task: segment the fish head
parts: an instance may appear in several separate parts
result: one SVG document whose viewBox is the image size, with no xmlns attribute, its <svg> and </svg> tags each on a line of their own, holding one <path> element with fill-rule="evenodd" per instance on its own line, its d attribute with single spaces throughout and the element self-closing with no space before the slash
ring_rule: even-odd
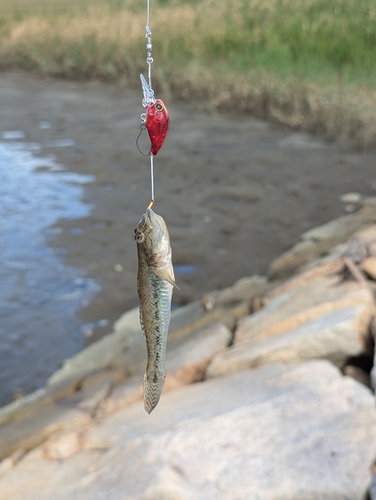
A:
<svg viewBox="0 0 376 500">
<path fill-rule="evenodd" d="M 166 252 L 166 248 L 170 248 L 168 231 L 164 219 L 159 215 L 154 212 L 151 208 L 147 208 L 145 213 L 135 229 L 135 240 L 139 246 L 140 244 L 155 255 Z"/>
<path fill-rule="evenodd" d="M 172 263 L 172 253 L 168 230 L 165 222 L 163 218 L 154 212 L 151 208 L 147 208 L 145 213 L 135 229 L 135 239 L 138 245 L 138 253 L 143 256 L 147 263 L 156 275 L 169 283 L 173 286 L 178 288 L 175 282 L 175 278 Z"/>
</svg>

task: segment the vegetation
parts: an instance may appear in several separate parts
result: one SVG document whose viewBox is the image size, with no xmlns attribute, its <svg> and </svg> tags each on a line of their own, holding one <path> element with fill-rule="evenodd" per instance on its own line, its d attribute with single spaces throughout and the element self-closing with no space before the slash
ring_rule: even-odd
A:
<svg viewBox="0 0 376 500">
<path fill-rule="evenodd" d="M 317 132 L 329 138 L 337 138 L 364 148 L 376 145 L 376 3 L 367 0 L 196 0 L 151 0 L 151 27 L 153 32 L 154 86 L 164 95 L 169 92 L 175 97 L 202 99 L 211 108 L 245 111 L 299 128 Z M 115 80 L 128 85 L 139 85 L 139 72 L 146 71 L 145 26 L 145 2 L 135 0 L 0 0 L 0 69 L 19 68 L 64 78 Z"/>
</svg>

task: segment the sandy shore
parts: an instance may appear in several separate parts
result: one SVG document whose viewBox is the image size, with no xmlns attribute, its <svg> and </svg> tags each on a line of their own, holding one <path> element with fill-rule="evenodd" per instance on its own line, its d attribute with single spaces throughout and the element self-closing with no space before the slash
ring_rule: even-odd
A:
<svg viewBox="0 0 376 500">
<path fill-rule="evenodd" d="M 226 115 L 212 115 L 193 103 L 170 102 L 166 99 L 171 117 L 171 130 L 164 147 L 155 159 L 156 191 L 155 211 L 164 217 L 169 228 L 179 289 L 174 292 L 174 303 L 179 304 L 187 303 L 211 290 L 226 287 L 242 276 L 265 272 L 270 261 L 294 243 L 302 232 L 345 213 L 346 206 L 338 199 L 344 192 L 357 191 L 365 195 L 374 194 L 376 155 L 341 149 L 336 145 L 245 116 Z M 37 79 L 25 74 L 1 74 L 3 98 L 2 115 L 7 128 L 26 130 L 27 140 L 43 142 L 48 132 L 51 139 L 73 139 L 74 146 L 50 150 L 68 170 L 95 176 L 96 181 L 86 186 L 85 200 L 94 206 L 89 218 L 58 222 L 63 231 L 50 243 L 56 248 L 66 247 L 65 262 L 84 269 L 88 276 L 100 281 L 102 288 L 89 305 L 79 313 L 86 322 L 94 322 L 107 317 L 110 321 L 107 327 L 97 329 L 89 341 L 98 338 L 111 329 L 112 324 L 124 311 L 137 305 L 136 278 L 136 250 L 132 231 L 150 200 L 149 160 L 140 155 L 135 146 L 142 111 L 141 92 L 98 83 L 80 83 Z M 44 119 L 51 123 L 51 130 L 41 130 L 36 124 Z M 18 91 L 4 94 L 5 89 L 13 89 Z M 146 134 L 142 143 L 147 151 Z"/>
</svg>

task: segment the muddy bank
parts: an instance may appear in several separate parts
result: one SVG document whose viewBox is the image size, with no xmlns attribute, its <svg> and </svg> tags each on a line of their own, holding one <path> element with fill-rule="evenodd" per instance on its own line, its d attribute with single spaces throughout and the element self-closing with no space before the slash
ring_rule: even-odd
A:
<svg viewBox="0 0 376 500">
<path fill-rule="evenodd" d="M 293 244 L 302 232 L 336 217 L 357 206 L 343 204 L 338 198 L 345 192 L 356 191 L 370 196 L 376 183 L 375 154 L 352 151 L 245 116 L 209 114 L 192 103 L 168 102 L 171 119 L 171 130 L 165 145 L 156 158 L 156 198 L 155 211 L 164 217 L 169 227 L 179 289 L 173 294 L 176 305 L 185 304 L 212 290 L 224 288 L 243 276 L 266 272 L 269 262 Z M 82 332 L 82 346 L 110 331 L 113 323 L 123 312 L 137 305 L 136 278 L 136 255 L 133 230 L 150 199 L 149 163 L 136 149 L 135 141 L 139 128 L 139 115 L 143 111 L 140 92 L 98 83 L 78 83 L 43 80 L 21 74 L 2 74 L 0 78 L 1 130 L 23 130 L 26 140 L 42 143 L 42 153 L 51 154 L 70 171 L 95 176 L 95 181 L 86 185 L 83 201 L 92 205 L 91 215 L 82 219 L 62 220 L 55 225 L 56 233 L 48 242 L 58 253 L 63 254 L 64 262 L 84 270 L 86 278 L 98 280 L 102 289 L 78 315 L 88 326 Z M 50 124 L 49 129 L 41 129 L 38 124 L 44 121 Z M 55 141 L 67 141 L 64 147 L 56 147 Z"/>
</svg>

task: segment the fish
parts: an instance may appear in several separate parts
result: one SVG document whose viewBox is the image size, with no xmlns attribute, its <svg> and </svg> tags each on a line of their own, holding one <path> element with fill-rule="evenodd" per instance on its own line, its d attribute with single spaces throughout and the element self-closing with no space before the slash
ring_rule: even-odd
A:
<svg viewBox="0 0 376 500">
<path fill-rule="evenodd" d="M 147 356 L 147 365 L 143 379 L 144 401 L 144 408 L 150 414 L 159 402 L 165 379 L 165 359 L 167 339 L 171 313 L 171 304 L 173 288 L 178 288 L 176 284 L 172 262 L 172 253 L 168 229 L 163 218 L 148 207 L 145 213 L 135 229 L 135 240 L 137 244 L 138 261 L 137 288 L 140 304 L 140 324 L 146 338 Z"/>
<path fill-rule="evenodd" d="M 163 145 L 167 136 L 170 126 L 170 117 L 166 106 L 162 100 L 154 98 L 154 92 L 143 76 L 144 75 L 140 75 L 144 97 L 142 102 L 144 107 L 146 108 L 145 119 L 145 125 L 148 132 L 151 145 L 150 154 L 154 156 L 157 154 Z"/>
</svg>

